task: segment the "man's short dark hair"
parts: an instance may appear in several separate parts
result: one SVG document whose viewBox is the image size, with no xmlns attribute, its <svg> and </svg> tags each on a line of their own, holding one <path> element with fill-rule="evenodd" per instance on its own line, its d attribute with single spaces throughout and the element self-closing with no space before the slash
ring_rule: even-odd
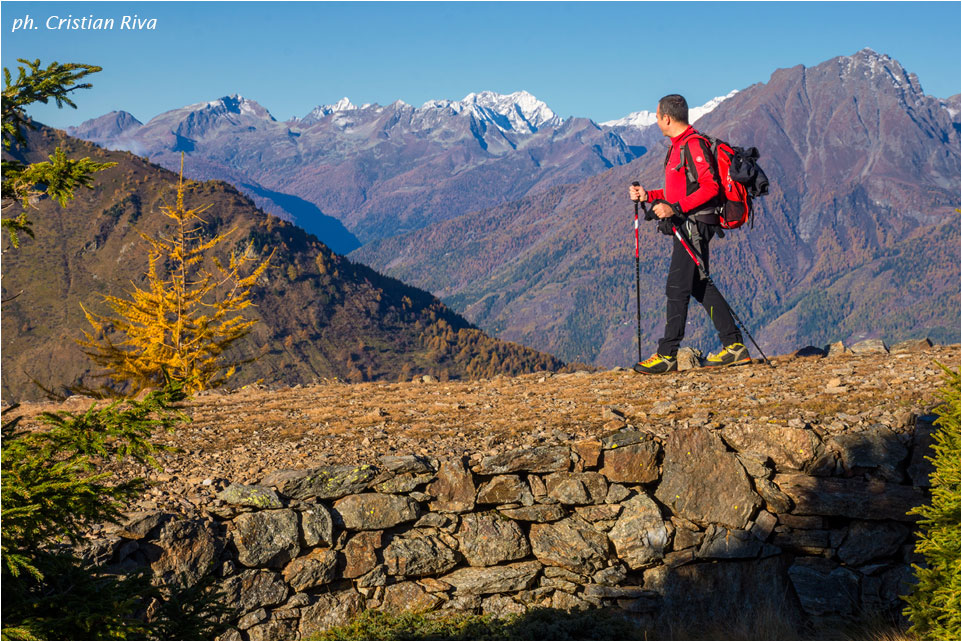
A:
<svg viewBox="0 0 962 642">
<path fill-rule="evenodd" d="M 673 120 L 683 123 L 688 124 L 688 120 L 689 110 L 687 102 L 684 97 L 678 94 L 673 94 L 665 96 L 659 100 L 658 107 L 659 112 L 663 115 L 667 115 Z"/>
</svg>

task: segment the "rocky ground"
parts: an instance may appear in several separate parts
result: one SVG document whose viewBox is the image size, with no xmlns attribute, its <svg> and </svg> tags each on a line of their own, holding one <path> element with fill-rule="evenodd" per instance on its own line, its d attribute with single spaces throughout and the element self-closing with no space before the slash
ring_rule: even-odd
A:
<svg viewBox="0 0 962 642">
<path fill-rule="evenodd" d="M 677 427 L 769 423 L 801 427 L 808 424 L 821 434 L 856 430 L 879 423 L 901 432 L 935 407 L 943 375 L 937 363 L 959 368 L 961 347 L 914 344 L 887 351 L 866 345 L 857 355 L 848 351 L 830 356 L 802 356 L 805 352 L 773 358 L 774 368 L 761 363 L 727 369 L 692 369 L 660 376 L 642 376 L 624 368 L 601 372 L 547 373 L 473 381 L 342 384 L 336 383 L 275 389 L 269 386 L 250 386 L 239 390 L 202 392 L 183 406 L 192 420 L 170 433 L 156 435 L 157 441 L 179 449 L 159 456 L 161 471 L 126 465 L 117 469 L 125 476 L 145 476 L 155 484 L 133 510 L 158 509 L 189 514 L 216 501 L 213 495 L 229 482 L 255 483 L 273 471 L 333 464 L 376 463 L 380 456 L 414 454 L 440 458 L 456 455 L 479 457 L 522 446 L 564 443 L 604 435 L 631 425 L 665 433 Z M 26 416 L 22 426 L 36 425 L 35 415 L 48 410 L 84 411 L 92 400 L 74 397 L 59 405 L 26 403 L 15 411 Z"/>
</svg>

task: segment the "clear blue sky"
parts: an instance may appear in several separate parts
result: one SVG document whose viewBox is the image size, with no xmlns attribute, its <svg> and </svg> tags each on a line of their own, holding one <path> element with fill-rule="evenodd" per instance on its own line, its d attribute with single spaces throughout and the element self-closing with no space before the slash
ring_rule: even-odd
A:
<svg viewBox="0 0 962 642">
<path fill-rule="evenodd" d="M 279 120 L 307 114 L 315 105 L 332 103 L 346 95 L 356 104 L 401 100 L 417 106 L 430 99 L 459 99 L 471 91 L 530 91 L 562 116 L 586 116 L 600 122 L 652 107 L 666 93 L 682 92 L 693 106 L 730 91 L 768 80 L 774 69 L 802 64 L 809 66 L 868 47 L 897 59 L 918 76 L 927 94 L 946 97 L 960 92 L 960 2 L 649 2 L 590 3 L 540 2 L 418 3 L 250 2 L 22 2 L 2 1 L 2 65 L 13 70 L 17 58 L 96 64 L 104 70 L 90 79 L 95 87 L 75 95 L 79 110 L 41 106 L 29 112 L 38 120 L 61 128 L 121 108 L 144 121 L 168 109 L 237 93 L 261 103 Z M 116 19 L 113 31 L 47 29 L 48 17 L 91 16 Z M 155 31 L 120 30 L 123 15 L 157 19 Z M 14 20 L 30 15 L 36 29 L 13 31 Z M 731 37 L 727 49 L 719 39 L 724 32 Z"/>
</svg>

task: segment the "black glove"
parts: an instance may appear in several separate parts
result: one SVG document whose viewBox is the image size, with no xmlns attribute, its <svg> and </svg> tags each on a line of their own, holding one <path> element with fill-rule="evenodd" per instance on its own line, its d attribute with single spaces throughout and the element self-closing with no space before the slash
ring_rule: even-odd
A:
<svg viewBox="0 0 962 642">
<path fill-rule="evenodd" d="M 663 234 L 669 236 L 673 235 L 673 222 L 672 218 L 663 218 L 665 219 L 660 219 L 657 226 L 659 231 Z"/>
</svg>

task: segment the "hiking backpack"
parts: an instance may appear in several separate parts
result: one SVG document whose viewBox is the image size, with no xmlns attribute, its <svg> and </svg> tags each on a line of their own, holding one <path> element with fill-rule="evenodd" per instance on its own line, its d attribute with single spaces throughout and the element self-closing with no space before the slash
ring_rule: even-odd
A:
<svg viewBox="0 0 962 642">
<path fill-rule="evenodd" d="M 754 147 L 749 148 L 733 147 L 728 143 L 699 131 L 687 137 L 682 143 L 680 150 L 681 164 L 685 168 L 687 182 L 691 185 L 698 182 L 694 166 L 691 161 L 687 141 L 693 137 L 702 139 L 707 145 L 706 152 L 710 152 L 716 180 L 720 187 L 719 201 L 715 209 L 719 217 L 719 224 L 724 229 L 735 229 L 740 227 L 751 218 L 753 228 L 753 216 L 752 199 L 768 194 L 769 182 L 764 172 L 758 165 L 759 151 Z"/>
</svg>

